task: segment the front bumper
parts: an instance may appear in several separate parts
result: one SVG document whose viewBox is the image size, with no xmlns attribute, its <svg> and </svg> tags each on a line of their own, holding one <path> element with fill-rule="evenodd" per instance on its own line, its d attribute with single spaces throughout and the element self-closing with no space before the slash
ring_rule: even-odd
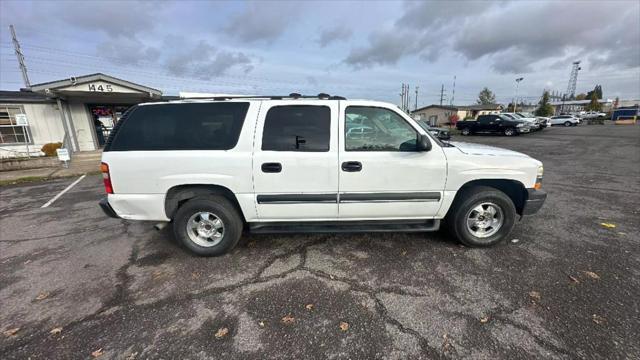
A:
<svg viewBox="0 0 640 360">
<path fill-rule="evenodd" d="M 528 127 L 518 127 L 520 128 L 516 128 L 518 133 L 528 133 L 532 130 Z"/>
<path fill-rule="evenodd" d="M 537 213 L 543 205 L 547 197 L 547 193 L 542 190 L 531 189 L 527 189 L 528 196 L 523 208 L 522 215 L 531 215 Z"/>
<path fill-rule="evenodd" d="M 107 198 L 104 198 L 99 201 L 99 204 L 104 213 L 108 216 L 114 218 L 119 218 L 119 217 L 114 210 L 110 205 Z"/>
</svg>

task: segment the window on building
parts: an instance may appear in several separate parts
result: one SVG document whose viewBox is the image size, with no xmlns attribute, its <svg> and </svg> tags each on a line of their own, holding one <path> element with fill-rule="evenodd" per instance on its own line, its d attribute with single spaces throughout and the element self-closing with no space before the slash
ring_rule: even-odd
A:
<svg viewBox="0 0 640 360">
<path fill-rule="evenodd" d="M 21 106 L 10 106 L 0 105 L 0 144 L 26 144 L 31 142 L 26 124 L 21 123 L 18 119 L 25 112 Z"/>
<path fill-rule="evenodd" d="M 249 105 L 245 102 L 231 102 L 227 103 L 197 103 L 175 104 L 143 105 L 135 108 L 129 116 L 117 130 L 112 142 L 105 151 L 119 151 L 178 150 L 228 150 L 234 148 L 237 143 Z"/>
<path fill-rule="evenodd" d="M 294 105 L 292 106 L 280 106 L 272 107 L 268 112 L 265 119 L 262 143 L 262 150 L 281 151 L 324 152 L 329 151 L 331 117 L 329 107 L 321 106 Z"/>
<path fill-rule="evenodd" d="M 373 107 L 350 106 L 346 108 L 345 131 L 345 145 L 346 151 L 415 151 L 417 142 L 418 133 L 398 114 L 388 109 Z"/>
</svg>

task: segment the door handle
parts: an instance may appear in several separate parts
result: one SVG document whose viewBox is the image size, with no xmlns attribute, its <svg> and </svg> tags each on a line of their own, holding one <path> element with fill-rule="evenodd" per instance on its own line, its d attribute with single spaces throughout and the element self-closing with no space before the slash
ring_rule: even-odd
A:
<svg viewBox="0 0 640 360">
<path fill-rule="evenodd" d="M 341 166 L 342 170 L 346 172 L 358 172 L 362 170 L 362 166 L 361 162 L 355 161 L 346 161 L 348 162 L 343 162 Z"/>
<path fill-rule="evenodd" d="M 267 173 L 277 173 L 281 172 L 283 166 L 279 163 L 272 162 L 270 163 L 262 163 L 261 168 L 262 172 Z"/>
</svg>

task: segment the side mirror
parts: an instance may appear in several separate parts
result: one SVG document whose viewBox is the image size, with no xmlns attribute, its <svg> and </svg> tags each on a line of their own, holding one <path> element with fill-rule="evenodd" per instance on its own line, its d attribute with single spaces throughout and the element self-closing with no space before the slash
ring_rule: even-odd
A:
<svg viewBox="0 0 640 360">
<path fill-rule="evenodd" d="M 417 151 L 426 152 L 426 151 L 430 151 L 432 149 L 432 145 L 427 135 L 418 134 L 417 145 Z"/>
<path fill-rule="evenodd" d="M 443 140 L 449 140 L 451 137 L 449 133 L 445 132 L 439 132 L 437 136 L 438 139 Z"/>
</svg>

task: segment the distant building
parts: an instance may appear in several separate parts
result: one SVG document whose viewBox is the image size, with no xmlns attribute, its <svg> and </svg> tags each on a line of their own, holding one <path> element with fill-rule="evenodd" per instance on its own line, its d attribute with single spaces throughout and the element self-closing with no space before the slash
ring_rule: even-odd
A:
<svg viewBox="0 0 640 360">
<path fill-rule="evenodd" d="M 554 101 L 549 103 L 554 109 L 556 115 L 563 114 L 574 113 L 584 111 L 591 100 L 568 100 L 566 101 Z M 604 111 L 608 111 L 612 108 L 614 101 L 610 99 L 599 99 L 598 101 L 602 106 Z"/>
<path fill-rule="evenodd" d="M 453 115 L 457 115 L 458 119 L 462 120 L 466 118 L 475 118 L 479 115 L 502 112 L 503 106 L 498 104 L 486 104 L 484 105 L 470 105 L 466 106 L 444 105 L 431 105 L 417 109 L 410 114 L 414 119 L 428 121 L 431 126 L 440 126 L 450 123 L 450 119 Z"/>
<path fill-rule="evenodd" d="M 45 143 L 64 142 L 69 151 L 91 151 L 102 147 L 110 131 L 127 108 L 142 102 L 163 100 L 162 93 L 158 90 L 103 74 L 99 73 L 32 85 L 30 89 L 18 91 L 0 91 L 0 157 L 15 157 L 41 154 L 40 149 Z"/>
</svg>

